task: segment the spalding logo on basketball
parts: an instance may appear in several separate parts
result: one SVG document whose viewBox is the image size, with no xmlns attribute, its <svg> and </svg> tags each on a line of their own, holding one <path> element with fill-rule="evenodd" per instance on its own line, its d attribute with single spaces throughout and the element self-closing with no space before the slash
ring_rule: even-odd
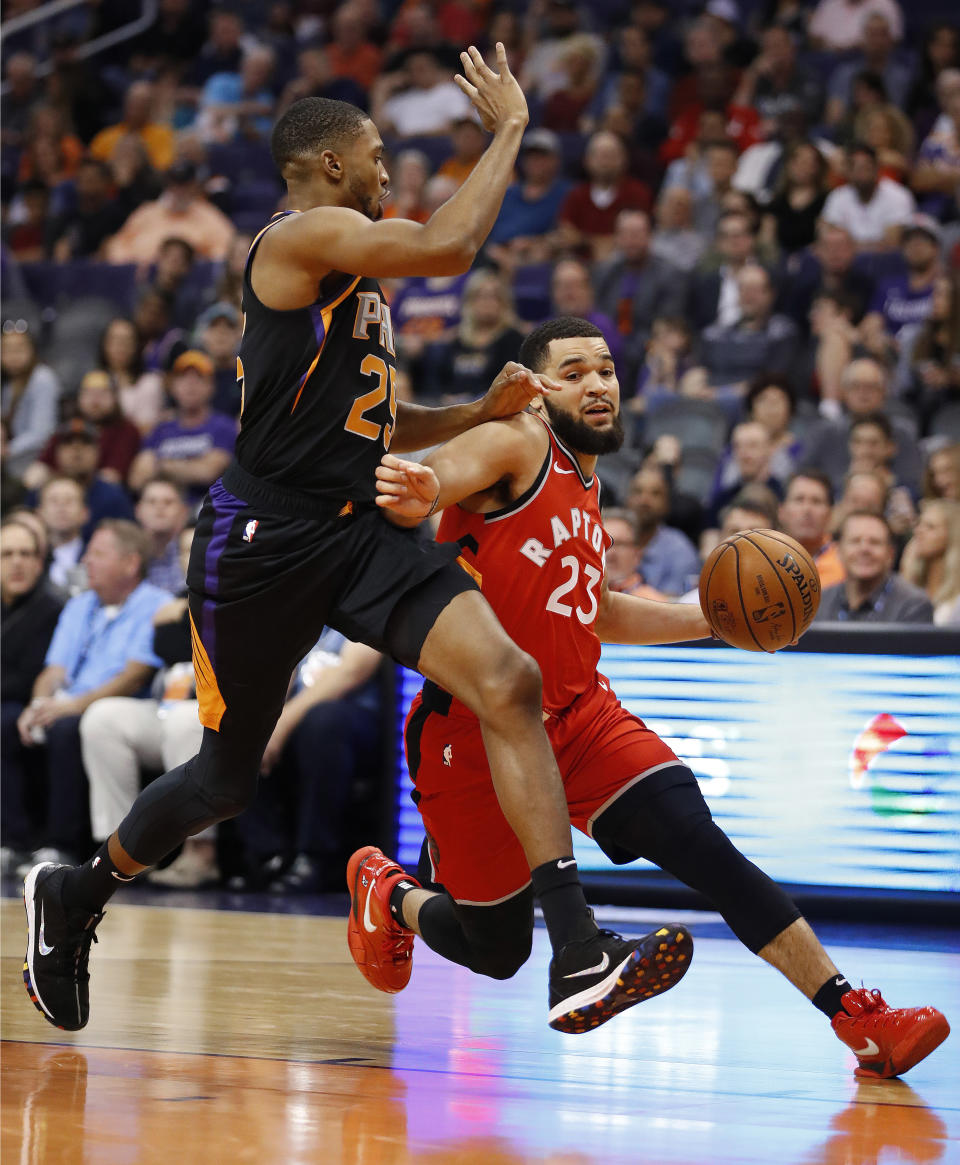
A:
<svg viewBox="0 0 960 1165">
<path fill-rule="evenodd" d="M 820 578 L 815 563 L 803 547 L 787 535 L 772 530 L 758 529 L 736 534 L 720 543 L 709 556 L 701 572 L 699 590 L 701 609 L 715 633 L 728 644 L 747 650 L 773 652 L 795 641 L 806 631 L 816 614 L 821 596 Z"/>
</svg>

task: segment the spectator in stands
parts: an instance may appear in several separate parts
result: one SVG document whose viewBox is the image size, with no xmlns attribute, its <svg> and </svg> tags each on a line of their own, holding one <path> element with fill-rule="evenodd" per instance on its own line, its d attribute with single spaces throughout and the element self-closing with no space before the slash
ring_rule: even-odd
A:
<svg viewBox="0 0 960 1165">
<path fill-rule="evenodd" d="M 462 296 L 468 275 L 430 277 L 412 277 L 402 281 L 391 305 L 391 311 L 398 354 L 410 366 L 420 360 L 428 342 L 451 339 L 460 318 Z"/>
<path fill-rule="evenodd" d="M 904 108 L 915 124 L 922 138 L 938 116 L 940 108 L 937 96 L 937 83 L 944 70 L 960 68 L 960 27 L 950 23 L 935 23 L 927 30 L 921 50 L 919 64 Z"/>
<path fill-rule="evenodd" d="M 693 270 L 702 257 L 705 247 L 704 239 L 693 226 L 693 196 L 685 186 L 668 187 L 664 186 L 659 196 L 654 213 L 656 226 L 652 236 L 650 249 L 653 254 L 678 270 L 688 274 Z"/>
<path fill-rule="evenodd" d="M 564 43 L 558 62 L 565 78 L 562 86 L 553 92 L 544 103 L 540 119 L 544 128 L 560 132 L 583 132 L 586 111 L 596 95 L 600 68 L 604 58 L 603 50 L 594 37 L 585 33 L 571 35 Z"/>
<path fill-rule="evenodd" d="M 861 327 L 861 333 L 866 336 L 871 329 L 876 329 L 881 334 L 897 339 L 905 325 L 923 323 L 931 314 L 935 280 L 941 270 L 941 238 L 939 225 L 930 216 L 918 214 L 912 217 L 904 227 L 900 250 L 905 264 L 905 270 L 879 281 L 870 306 L 870 310 Z"/>
<path fill-rule="evenodd" d="M 410 52 L 402 69 L 397 73 L 384 75 L 373 89 L 373 118 L 383 134 L 401 137 L 449 135 L 455 120 L 470 114 L 471 106 L 468 98 L 455 84 L 432 50 Z"/>
<path fill-rule="evenodd" d="M 80 751 L 79 722 L 82 714 L 94 701 L 109 696 L 141 694 L 161 660 L 153 653 L 151 620 L 155 610 L 171 596 L 144 581 L 148 552 L 145 535 L 133 522 L 111 521 L 99 525 L 84 556 L 90 589 L 69 600 L 60 616 L 41 672 L 33 685 L 31 700 L 17 721 L 23 747 L 40 749 L 47 794 L 46 819 L 40 830 L 41 846 L 31 860 L 61 862 L 83 851 L 88 839 L 87 787 Z"/>
<path fill-rule="evenodd" d="M 943 499 L 934 499 L 921 502 L 920 512 L 912 537 L 905 549 L 900 567 L 900 574 L 909 582 L 922 589 L 934 605 L 933 622 L 941 626 L 960 627 L 960 502 Z"/>
<path fill-rule="evenodd" d="M 631 594 L 644 593 L 646 585 L 639 571 L 640 553 L 638 543 L 639 528 L 636 517 L 632 510 L 616 507 L 605 507 L 602 512 L 603 526 L 613 542 L 606 552 L 604 563 L 604 578 L 606 584 L 612 592 Z"/>
<path fill-rule="evenodd" d="M 512 297 L 502 278 L 488 270 L 478 270 L 469 276 L 464 288 L 461 317 L 455 336 L 450 340 L 429 345 L 424 353 L 423 374 L 418 386 L 424 395 L 432 399 L 456 397 L 475 400 L 483 393 L 505 363 L 516 359 L 523 336 L 516 326 Z"/>
<path fill-rule="evenodd" d="M 126 696 L 109 697 L 92 704 L 81 718 L 79 727 L 83 764 L 88 775 L 90 820 L 94 839 L 102 842 L 125 816 L 140 790 L 143 769 L 161 772 L 192 757 L 198 748 L 202 733 L 195 693 L 195 681 L 191 661 L 191 638 L 186 596 L 164 602 L 152 615 L 152 646 L 164 669 L 153 685 L 154 697 L 142 699 Z M 195 888 L 218 880 L 215 850 L 215 828 L 187 840 L 178 859 L 162 871 L 155 871 L 149 881 L 179 888 Z M 177 589 L 180 593 L 193 530 L 185 530 L 179 539 L 180 583 Z"/>
<path fill-rule="evenodd" d="M 820 0 L 809 20 L 808 32 L 811 40 L 818 47 L 831 52 L 841 52 L 854 49 L 861 44 L 866 22 L 873 13 L 880 13 L 886 18 L 892 39 L 898 43 L 903 37 L 903 18 L 897 0 Z"/>
<path fill-rule="evenodd" d="M 879 514 L 885 514 L 889 493 L 889 479 L 883 474 L 873 470 L 847 474 L 844 479 L 842 492 L 835 504 L 831 520 L 831 529 L 838 531 L 846 514 L 860 509 Z"/>
<path fill-rule="evenodd" d="M 800 108 L 811 126 L 818 123 L 823 104 L 823 89 L 815 73 L 798 65 L 796 45 L 793 37 L 787 28 L 778 24 L 772 24 L 762 30 L 759 37 L 759 52 L 742 74 L 734 99 L 734 105 L 753 107 L 763 120 L 774 121 L 786 111 L 792 112 Z"/>
<path fill-rule="evenodd" d="M 199 346 L 213 361 L 215 389 L 212 406 L 215 411 L 235 418 L 239 417 L 241 405 L 241 390 L 237 375 L 237 358 L 242 330 L 241 315 L 231 303 L 216 302 L 209 307 L 196 319 L 195 337 L 199 340 Z"/>
<path fill-rule="evenodd" d="M 119 140 L 113 150 L 109 165 L 113 184 L 115 205 L 122 216 L 121 222 L 126 220 L 142 204 L 156 200 L 162 194 L 163 186 L 158 172 L 151 166 L 147 152 L 139 138 L 130 136 Z"/>
<path fill-rule="evenodd" d="M 97 433 L 99 445 L 96 472 L 103 480 L 123 485 L 140 446 L 140 433 L 136 426 L 124 416 L 120 408 L 118 391 L 107 372 L 95 368 L 83 376 L 77 398 L 75 419 L 88 425 Z M 57 464 L 57 447 L 65 435 L 63 429 L 52 435 L 40 456 L 27 472 L 26 479 L 31 487 L 36 488 L 52 474 Z"/>
<path fill-rule="evenodd" d="M 276 99 L 270 85 L 276 63 L 275 51 L 268 47 L 259 45 L 248 48 L 244 53 L 239 70 L 214 73 L 205 83 L 200 97 L 194 130 L 204 142 L 226 142 L 236 140 L 265 140 L 271 132 Z"/>
<path fill-rule="evenodd" d="M 787 152 L 780 179 L 774 196 L 766 209 L 763 236 L 767 241 L 775 241 L 783 253 L 788 256 L 815 243 L 817 224 L 827 198 L 827 163 L 817 146 L 809 141 L 800 141 L 791 146 Z"/>
<path fill-rule="evenodd" d="M 910 86 L 911 69 L 895 52 L 895 43 L 890 20 L 880 11 L 874 10 L 863 18 L 859 42 L 859 50 L 854 56 L 836 65 L 830 77 L 827 109 L 825 119 L 828 125 L 838 125 L 850 107 L 855 79 L 863 72 L 873 73 L 882 79 L 887 98 L 894 106 L 903 107 Z"/>
<path fill-rule="evenodd" d="M 861 251 L 881 251 L 894 249 L 899 245 L 903 228 L 915 210 L 914 196 L 905 187 L 890 179 L 880 177 L 875 150 L 864 143 L 857 143 L 847 151 L 848 182 L 830 193 L 822 210 L 825 222 L 846 228 Z"/>
<path fill-rule="evenodd" d="M 835 489 L 839 489 L 849 465 L 849 429 L 855 419 L 886 410 L 888 390 L 888 375 L 885 368 L 871 356 L 853 360 L 844 371 L 841 381 L 840 415 L 834 418 L 825 417 L 812 428 L 806 443 L 806 460 L 811 466 L 824 470 L 830 477 Z M 893 417 L 893 425 L 897 448 L 892 468 L 898 483 L 916 491 L 920 474 L 920 459 L 913 425 L 899 417 Z"/>
<path fill-rule="evenodd" d="M 790 426 L 796 410 L 796 396 L 792 385 L 787 376 L 762 372 L 750 385 L 744 403 L 747 418 L 764 426 L 770 436 L 772 447 L 770 463 L 771 472 L 780 482 L 785 482 L 792 474 L 803 449 L 803 444 L 791 431 Z"/>
<path fill-rule="evenodd" d="M 4 875 L 12 874 L 18 864 L 24 860 L 32 842 L 32 823 L 28 811 L 27 776 L 24 770 L 23 751 L 16 723 L 30 700 L 34 683 L 40 672 L 62 605 L 45 583 L 42 545 L 35 531 L 14 517 L 3 521 L 0 531 L 0 632 L 2 636 L 4 657 L 3 694 L 0 706 L 0 748 L 3 762 L 3 779 L 0 783 L 0 871 Z"/>
<path fill-rule="evenodd" d="M 658 148 L 667 130 L 662 114 L 650 111 L 648 91 L 648 72 L 630 67 L 620 73 L 614 90 L 603 108 L 599 119 L 588 115 L 583 119 L 586 130 L 603 129 L 615 133 L 630 145 L 629 171 L 652 183 L 659 175 Z"/>
<path fill-rule="evenodd" d="M 159 475 L 148 480 L 142 488 L 134 517 L 150 539 L 150 554 L 146 575 L 147 581 L 172 594 L 179 594 L 185 586 L 185 569 L 182 563 L 180 538 L 188 519 L 186 493 L 181 485 L 167 476 Z"/>
<path fill-rule="evenodd" d="M 641 468 L 632 479 L 626 504 L 636 517 L 638 532 L 639 570 L 645 583 L 665 595 L 676 597 L 684 593 L 696 585 L 700 568 L 700 559 L 694 546 L 682 532 L 663 523 L 670 509 L 670 493 L 665 472 L 657 465 L 650 463 Z"/>
<path fill-rule="evenodd" d="M 0 130 L 0 141 L 5 149 L 14 150 L 20 148 L 26 139 L 31 115 L 41 96 L 38 83 L 36 58 L 30 52 L 14 52 L 6 60 L 5 79 L 8 89 L 4 96 L 4 109 L 3 126 Z"/>
<path fill-rule="evenodd" d="M 665 163 L 684 157 L 688 149 L 701 135 L 701 117 L 706 112 L 719 113 L 723 117 L 721 134 L 734 143 L 738 154 L 760 140 L 759 115 L 755 108 L 736 104 L 734 91 L 735 75 L 726 63 L 718 61 L 703 64 L 696 72 L 696 90 L 692 100 L 681 104 L 678 111 L 672 118 L 668 136 L 659 149 L 661 158 Z"/>
<path fill-rule="evenodd" d="M 335 75 L 329 51 L 313 45 L 300 51 L 297 56 L 297 75 L 284 86 L 274 114 L 279 118 L 292 103 L 305 97 L 319 97 L 327 99 L 346 101 L 363 109 L 367 109 L 367 97 L 365 89 L 349 77 Z"/>
<path fill-rule="evenodd" d="M 253 239 L 251 235 L 239 231 L 233 238 L 217 282 L 209 296 L 210 301 L 217 303 L 228 303 L 235 307 L 238 312 L 242 312 L 242 284 L 246 261 Z"/>
<path fill-rule="evenodd" d="M 266 782 L 262 787 L 293 803 L 292 828 L 281 829 L 277 842 L 292 849 L 283 864 L 293 857 L 285 872 L 276 875 L 267 889 L 275 893 L 316 892 L 338 879 L 342 870 L 343 822 L 350 795 L 361 775 L 378 767 L 380 744 L 379 719 L 380 699 L 376 675 L 382 656 L 366 645 L 351 642 L 329 628 L 297 669 L 292 691 L 265 750 L 261 768 L 264 773 L 276 772 L 287 779 Z M 324 761 L 322 774 L 315 761 L 322 754 Z"/>
<path fill-rule="evenodd" d="M 924 473 L 923 494 L 924 499 L 943 498 L 956 501 L 960 499 L 960 442 L 931 451 Z"/>
<path fill-rule="evenodd" d="M 587 180 L 572 188 L 564 203 L 559 218 L 565 245 L 588 250 L 593 260 L 605 259 L 613 248 L 616 217 L 623 209 L 638 209 L 649 212 L 652 207 L 652 195 L 648 185 L 627 175 L 627 150 L 622 140 L 612 133 L 602 131 L 589 138 L 584 157 Z"/>
<path fill-rule="evenodd" d="M 10 435 L 4 458 L 7 471 L 19 479 L 40 453 L 56 427 L 61 386 L 54 372 L 40 360 L 35 340 L 23 320 L 4 321 L 0 350 L 0 370 L 2 374 L 2 388 L 0 394 L 2 417 Z"/>
<path fill-rule="evenodd" d="M 349 78 L 368 93 L 381 70 L 382 50 L 367 36 L 367 22 L 356 4 L 346 3 L 336 7 L 331 23 L 332 38 L 327 48 L 333 75 L 339 78 Z"/>
<path fill-rule="evenodd" d="M 197 350 L 188 350 L 176 358 L 171 372 L 170 393 L 175 405 L 174 418 L 162 422 L 147 436 L 131 470 L 129 479 L 132 490 L 140 490 L 150 478 L 163 473 L 187 488 L 188 502 L 193 506 L 200 502 L 207 489 L 225 469 L 231 458 L 236 436 L 236 424 L 232 418 L 213 411 L 211 406 L 214 390 L 213 364 L 209 356 Z"/>
<path fill-rule="evenodd" d="M 775 295 L 769 274 L 757 264 L 743 267 L 738 276 L 739 319 L 735 324 L 726 326 L 718 322 L 707 327 L 702 335 L 699 347 L 701 361 L 708 371 L 713 386 L 742 386 L 764 370 L 795 377 L 799 343 L 798 329 L 789 317 L 773 312 Z"/>
<path fill-rule="evenodd" d="M 896 448 L 891 420 L 884 413 L 878 412 L 858 417 L 850 424 L 848 440 L 849 458 L 849 473 L 872 472 L 881 473 L 892 488 L 894 477 L 891 467 Z"/>
<path fill-rule="evenodd" d="M 487 145 L 485 132 L 475 116 L 464 116 L 455 121 L 451 131 L 452 155 L 442 163 L 438 170 L 440 176 L 453 179 L 459 186 L 469 177 Z"/>
<path fill-rule="evenodd" d="M 678 393 L 683 376 L 693 367 L 692 352 L 693 339 L 690 327 L 681 315 L 671 317 L 656 316 L 653 321 L 643 361 L 637 379 L 636 395 L 628 404 L 635 411 L 643 411 Z M 626 379 L 621 389 L 621 401 L 626 400 L 629 391 Z"/>
<path fill-rule="evenodd" d="M 860 622 L 910 624 L 930 624 L 933 618 L 933 605 L 924 592 L 893 573 L 895 546 L 893 535 L 887 522 L 881 515 L 869 511 L 855 510 L 846 515 L 839 531 L 838 551 L 847 576 L 844 581 L 824 589 L 815 622 Z"/>
<path fill-rule="evenodd" d="M 46 182 L 39 179 L 30 179 L 20 184 L 10 204 L 7 219 L 7 228 L 4 234 L 6 243 L 12 256 L 20 263 L 44 262 L 48 254 L 48 241 L 52 196 L 51 188 Z"/>
<path fill-rule="evenodd" d="M 851 322 L 859 324 L 872 297 L 874 282 L 857 262 L 856 245 L 850 232 L 844 228 L 827 223 L 821 217 L 816 227 L 816 241 L 810 249 L 795 255 L 791 263 L 791 278 L 786 280 L 782 289 L 783 310 L 802 328 L 806 331 L 813 301 L 822 294 L 837 296 L 848 305 Z"/>
<path fill-rule="evenodd" d="M 720 463 L 710 502 L 710 516 L 713 524 L 718 524 L 721 513 L 745 485 L 762 485 L 780 499 L 783 494 L 782 480 L 774 476 L 771 470 L 771 461 L 773 454 L 773 443 L 768 430 L 760 421 L 743 421 L 735 427 Z"/>
<path fill-rule="evenodd" d="M 831 519 L 834 496 L 830 479 L 820 471 L 813 469 L 800 469 L 787 481 L 784 497 L 778 509 L 778 524 L 780 529 L 801 544 L 814 559 L 820 576 L 821 586 L 825 588 L 843 580 L 845 575 L 836 544 L 830 536 Z"/>
<path fill-rule="evenodd" d="M 384 217 L 390 218 L 399 217 L 422 223 L 426 223 L 428 216 L 425 192 L 430 175 L 430 161 L 421 150 L 407 149 L 400 152 L 390 170 L 391 178 L 390 197 L 384 209 Z"/>
<path fill-rule="evenodd" d="M 777 517 L 778 497 L 773 491 L 758 483 L 747 483 L 741 487 L 717 515 L 718 525 L 708 527 L 702 532 L 699 542 L 699 551 L 702 558 L 708 557 L 720 542 L 738 533 L 756 529 L 777 529 Z M 699 603 L 699 584 L 680 597 L 681 602 Z"/>
<path fill-rule="evenodd" d="M 688 285 L 687 315 L 694 329 L 702 329 L 715 322 L 724 326 L 734 325 L 740 317 L 739 275 L 748 266 L 756 264 L 756 235 L 748 217 L 741 213 L 727 213 L 720 216 L 716 236 L 716 251 L 721 263 L 718 268 L 709 266 L 709 259 L 705 259 L 692 276 Z"/>
<path fill-rule="evenodd" d="M 880 104 L 865 108 L 858 114 L 853 126 L 853 137 L 868 144 L 876 153 L 879 175 L 901 183 L 908 181 L 914 150 L 914 134 L 910 122 L 897 107 L 886 101 Z"/>
<path fill-rule="evenodd" d="M 185 330 L 191 330 L 202 307 L 202 292 L 189 278 L 194 265 L 196 253 L 192 244 L 184 238 L 172 236 L 162 241 L 156 254 L 155 261 L 150 277 L 150 286 L 164 296 L 170 304 L 171 320 L 175 327 Z"/>
<path fill-rule="evenodd" d="M 20 156 L 17 177 L 21 183 L 36 178 L 51 188 L 73 178 L 85 151 L 82 143 L 76 135 L 68 131 L 64 113 L 58 108 L 50 104 L 37 104 L 33 109 L 30 116 L 29 129 L 24 148 Z"/>
<path fill-rule="evenodd" d="M 207 200 L 198 181 L 196 167 L 190 161 L 175 162 L 166 173 L 167 187 L 165 193 L 154 202 L 144 204 L 133 213 L 118 233 L 106 243 L 107 260 L 114 263 L 133 262 L 149 263 L 154 261 L 164 240 L 172 236 L 185 239 L 205 258 L 220 260 L 226 256 L 234 231 L 231 221 Z"/>
<path fill-rule="evenodd" d="M 74 180 L 75 200 L 71 208 L 56 216 L 49 225 L 48 242 L 52 258 L 58 262 L 67 262 L 76 258 L 97 258 L 106 239 L 120 229 L 125 217 L 113 196 L 111 171 L 106 163 L 93 158 L 86 158 L 79 166 Z"/>
<path fill-rule="evenodd" d="M 566 258 L 558 261 L 553 268 L 550 284 L 551 302 L 551 314 L 558 316 L 572 316 L 588 320 L 602 331 L 616 363 L 619 358 L 621 350 L 620 334 L 613 320 L 597 308 L 589 267 L 579 259 Z"/>
<path fill-rule="evenodd" d="M 547 4 L 531 6 L 527 12 L 526 40 L 530 47 L 521 69 L 517 74 L 524 92 L 533 96 L 540 101 L 546 101 L 555 92 L 563 88 L 566 78 L 562 65 L 563 54 L 569 38 L 583 30 L 583 15 L 578 5 L 567 0 L 548 0 Z M 596 38 L 601 49 L 604 45 Z"/>
<path fill-rule="evenodd" d="M 669 316 L 682 314 L 685 282 L 679 272 L 651 253 L 651 229 L 649 216 L 642 210 L 623 210 L 617 216 L 614 235 L 614 248 L 610 258 L 598 264 L 593 273 L 597 309 L 615 322 L 622 339 L 625 366 L 621 372 L 627 385 L 634 382 L 650 333 L 650 325 L 656 315 Z"/>
<path fill-rule="evenodd" d="M 919 413 L 922 431 L 926 431 L 931 419 L 941 405 L 960 400 L 960 276 L 941 274 L 934 278 L 929 317 L 922 323 L 905 324 L 898 335 L 899 361 L 896 376 L 896 392 L 914 403 Z"/>
<path fill-rule="evenodd" d="M 142 144 L 154 169 L 161 172 L 167 170 L 174 161 L 175 134 L 170 124 L 154 120 L 155 88 L 148 80 L 138 80 L 131 83 L 124 96 L 122 121 L 100 131 L 90 143 L 89 152 L 91 157 L 102 162 L 110 162 L 118 144 L 127 137 L 137 138 Z"/>
<path fill-rule="evenodd" d="M 237 72 L 242 63 L 244 42 L 244 24 L 241 14 L 222 7 L 213 9 L 209 14 L 208 34 L 197 56 L 195 44 L 189 82 L 200 89 L 214 74 Z"/>
<path fill-rule="evenodd" d="M 942 218 L 955 217 L 960 209 L 960 96 L 960 68 L 955 67 L 942 70 L 936 82 L 936 92 L 941 112 L 919 150 L 911 179 L 912 186 L 921 198 L 924 209 Z"/>
<path fill-rule="evenodd" d="M 487 240 L 487 251 L 499 264 L 511 267 L 517 263 L 543 261 L 549 257 L 548 241 L 558 225 L 560 211 L 570 190 L 570 185 L 561 173 L 562 162 L 559 137 L 549 130 L 535 129 L 526 131 L 522 142 L 518 162 L 519 180 L 508 187 L 500 212 Z"/>
<path fill-rule="evenodd" d="M 90 518 L 82 486 L 72 477 L 58 476 L 49 479 L 39 490 L 37 512 L 45 527 L 49 546 L 49 562 L 47 573 L 50 583 L 65 595 L 71 595 L 86 587 L 86 578 L 80 563 L 85 545 L 84 530 Z"/>
<path fill-rule="evenodd" d="M 133 321 L 143 342 L 142 347 L 144 366 L 150 372 L 166 372 L 175 356 L 186 349 L 183 330 L 172 326 L 170 301 L 167 296 L 147 285 L 138 294 L 133 314 Z"/>
<path fill-rule="evenodd" d="M 125 489 L 99 475 L 97 469 L 100 453 L 100 438 L 96 428 L 81 417 L 72 417 L 54 433 L 53 476 L 67 476 L 76 481 L 83 491 L 88 517 L 82 533 L 86 542 L 99 522 L 106 518 L 132 518 L 133 509 Z"/>
<path fill-rule="evenodd" d="M 165 391 L 162 376 L 157 372 L 143 371 L 143 344 L 136 325 L 127 317 L 117 316 L 107 325 L 100 339 L 98 366 L 109 375 L 119 394 L 119 403 L 124 416 L 136 425 L 141 434 L 153 428 L 159 420 L 165 401 Z"/>
</svg>

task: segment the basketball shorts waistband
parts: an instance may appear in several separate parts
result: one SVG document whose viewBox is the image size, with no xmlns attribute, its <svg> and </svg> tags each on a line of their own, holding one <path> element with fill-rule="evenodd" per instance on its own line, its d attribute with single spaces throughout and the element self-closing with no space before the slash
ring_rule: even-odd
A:
<svg viewBox="0 0 960 1165">
<path fill-rule="evenodd" d="M 235 461 L 231 461 L 221 478 L 224 488 L 253 506 L 260 506 L 269 511 L 290 517 L 324 521 L 375 508 L 375 504 L 370 501 L 356 501 L 346 496 L 338 497 L 317 497 L 268 482 L 249 473 Z"/>
</svg>

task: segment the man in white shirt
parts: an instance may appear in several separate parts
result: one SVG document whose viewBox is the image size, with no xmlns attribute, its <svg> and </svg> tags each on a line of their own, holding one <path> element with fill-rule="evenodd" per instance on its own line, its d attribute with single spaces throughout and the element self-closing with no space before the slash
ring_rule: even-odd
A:
<svg viewBox="0 0 960 1165">
<path fill-rule="evenodd" d="M 878 13 L 886 17 L 893 39 L 899 42 L 903 36 L 903 15 L 896 0 L 820 0 L 811 18 L 808 31 L 811 39 L 817 46 L 827 50 L 839 52 L 857 48 L 861 42 L 864 23 L 869 16 Z"/>
<path fill-rule="evenodd" d="M 842 227 L 850 233 L 860 251 L 881 251 L 893 249 L 899 245 L 903 227 L 916 210 L 914 197 L 907 188 L 890 179 L 880 178 L 875 152 L 871 147 L 858 142 L 847 151 L 848 183 L 829 193 L 821 216 L 825 222 Z"/>
<path fill-rule="evenodd" d="M 409 87 L 385 100 L 381 108 L 374 115 L 383 132 L 395 134 L 402 137 L 449 134 L 456 119 L 471 116 L 471 106 L 469 100 L 453 82 L 430 51 L 419 51 L 409 54 L 404 71 Z"/>
</svg>

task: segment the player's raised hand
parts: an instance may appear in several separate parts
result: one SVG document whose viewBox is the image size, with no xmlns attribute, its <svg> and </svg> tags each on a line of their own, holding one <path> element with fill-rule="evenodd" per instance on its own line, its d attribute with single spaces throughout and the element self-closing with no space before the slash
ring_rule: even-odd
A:
<svg viewBox="0 0 960 1165">
<path fill-rule="evenodd" d="M 470 99 L 478 113 L 485 129 L 494 133 L 503 126 L 512 122 L 526 125 L 529 118 L 526 100 L 522 90 L 510 70 L 504 46 L 500 41 L 496 43 L 496 55 L 499 72 L 495 72 L 486 64 L 480 51 L 473 45 L 460 54 L 463 74 L 454 76 L 455 82 Z"/>
<path fill-rule="evenodd" d="M 537 398 L 559 389 L 560 385 L 546 376 L 536 373 L 522 365 L 511 361 L 506 364 L 479 403 L 483 421 L 510 416 L 522 411 Z"/>
<path fill-rule="evenodd" d="M 431 513 L 439 496 L 439 482 L 433 470 L 419 463 L 405 460 L 388 453 L 382 459 L 376 470 L 377 499 L 376 504 L 389 512 L 387 516 L 415 523 L 421 521 Z"/>
</svg>

